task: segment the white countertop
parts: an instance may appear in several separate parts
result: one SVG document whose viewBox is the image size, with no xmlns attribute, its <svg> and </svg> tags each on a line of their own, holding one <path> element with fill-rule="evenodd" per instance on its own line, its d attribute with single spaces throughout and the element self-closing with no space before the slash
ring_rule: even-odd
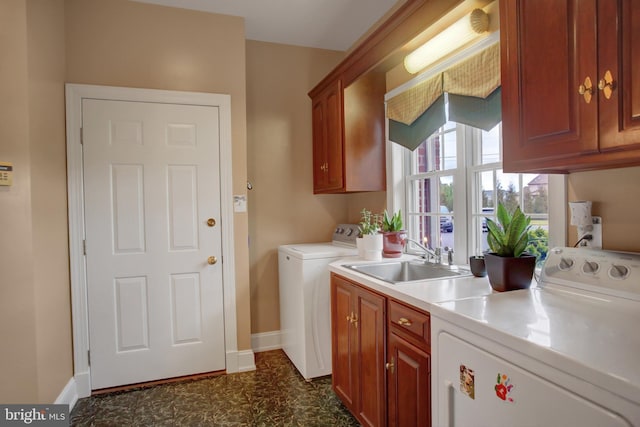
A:
<svg viewBox="0 0 640 427">
<path fill-rule="evenodd" d="M 435 303 L 487 295 L 493 292 L 486 277 L 479 278 L 472 276 L 459 277 L 450 279 L 436 279 L 398 284 L 391 284 L 345 267 L 343 265 L 366 264 L 385 262 L 396 262 L 400 260 L 422 260 L 416 256 L 404 255 L 400 258 L 384 258 L 380 261 L 369 261 L 354 257 L 337 260 L 329 265 L 329 270 L 342 276 L 355 281 L 373 290 L 426 311 L 430 311 Z"/>
</svg>

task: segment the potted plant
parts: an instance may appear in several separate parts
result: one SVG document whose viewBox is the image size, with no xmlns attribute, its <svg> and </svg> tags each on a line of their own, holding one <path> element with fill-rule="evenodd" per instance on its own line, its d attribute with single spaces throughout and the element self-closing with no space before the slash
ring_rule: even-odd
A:
<svg viewBox="0 0 640 427">
<path fill-rule="evenodd" d="M 501 202 L 497 210 L 497 223 L 489 218 L 485 218 L 488 230 L 487 241 L 491 252 L 485 253 L 485 262 L 488 278 L 493 289 L 500 292 L 505 291 L 529 288 L 536 263 L 536 257 L 524 252 L 529 240 L 528 231 L 530 227 L 531 218 L 527 216 L 517 207 L 511 215 Z"/>
<path fill-rule="evenodd" d="M 383 248 L 383 257 L 396 258 L 401 256 L 406 242 L 406 231 L 402 230 L 403 224 L 400 210 L 391 216 L 385 209 L 382 222 Z"/>
<path fill-rule="evenodd" d="M 368 209 L 363 209 L 361 212 L 361 221 L 359 225 L 360 235 L 362 236 L 362 240 L 360 243 L 359 253 L 362 248 L 361 255 L 368 260 L 380 260 L 383 247 L 383 239 L 381 234 L 379 233 L 381 225 L 380 215 L 371 213 Z"/>
</svg>

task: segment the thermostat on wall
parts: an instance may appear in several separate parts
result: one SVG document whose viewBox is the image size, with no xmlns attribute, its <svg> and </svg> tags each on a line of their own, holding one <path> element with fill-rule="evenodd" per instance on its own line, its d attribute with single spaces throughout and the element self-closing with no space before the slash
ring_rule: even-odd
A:
<svg viewBox="0 0 640 427">
<path fill-rule="evenodd" d="M 11 186 L 13 182 L 13 168 L 12 163 L 6 162 L 0 162 L 0 186 Z"/>
</svg>

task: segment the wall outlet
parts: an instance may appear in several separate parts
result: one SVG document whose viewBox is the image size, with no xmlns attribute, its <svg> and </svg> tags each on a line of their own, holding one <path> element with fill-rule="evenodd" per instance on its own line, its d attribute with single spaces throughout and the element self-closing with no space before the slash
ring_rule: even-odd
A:
<svg viewBox="0 0 640 427">
<path fill-rule="evenodd" d="M 597 216 L 593 216 L 592 219 L 593 224 L 590 226 L 577 226 L 578 235 L 578 239 L 587 234 L 591 234 L 593 239 L 589 240 L 584 240 L 580 243 L 579 247 L 586 247 L 594 249 L 602 249 L 602 218 Z"/>
</svg>

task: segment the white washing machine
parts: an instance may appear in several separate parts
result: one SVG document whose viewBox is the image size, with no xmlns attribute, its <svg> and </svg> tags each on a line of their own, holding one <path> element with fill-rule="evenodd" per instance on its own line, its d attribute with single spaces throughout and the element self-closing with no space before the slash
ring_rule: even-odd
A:
<svg viewBox="0 0 640 427">
<path fill-rule="evenodd" d="M 438 304 L 431 310 L 433 426 L 566 426 L 587 427 L 640 426 L 640 333 L 640 254 L 601 251 L 579 248 L 555 248 L 549 252 L 538 286 L 531 289 L 501 293 Z"/>
<path fill-rule="evenodd" d="M 356 241 L 359 226 L 351 224 L 341 224 L 334 230 L 332 242 L 283 245 L 279 247 L 279 271 L 280 323 L 282 348 L 304 378 L 308 380 L 317 377 L 331 374 L 331 332 L 330 309 L 330 274 L 327 267 L 331 262 L 344 257 L 357 256 Z"/>
</svg>

